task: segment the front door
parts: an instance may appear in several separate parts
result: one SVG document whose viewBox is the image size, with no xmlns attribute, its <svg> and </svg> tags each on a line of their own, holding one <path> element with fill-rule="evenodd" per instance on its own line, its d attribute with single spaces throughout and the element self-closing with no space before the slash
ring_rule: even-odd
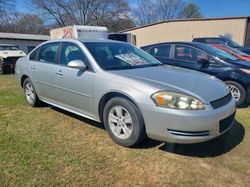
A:
<svg viewBox="0 0 250 187">
<path fill-rule="evenodd" d="M 85 70 L 68 67 L 67 65 L 70 61 L 77 60 L 81 60 L 86 63 L 87 60 L 83 52 L 80 47 L 75 44 L 69 42 L 65 42 L 62 46 L 60 55 L 59 64 L 61 64 L 57 66 L 56 73 L 55 83 L 57 88 L 57 102 L 66 107 L 73 110 L 89 116 L 94 117 L 93 91 L 94 85 L 93 87 L 93 82 L 95 73 L 89 69 Z"/>
<path fill-rule="evenodd" d="M 213 74 L 212 69 L 210 66 L 203 66 L 203 65 L 199 63 L 199 60 L 208 58 L 208 55 L 204 52 L 200 50 L 193 47 L 187 46 L 188 45 L 177 44 L 174 49 L 173 60 L 175 60 L 177 66 L 195 70 L 210 74 Z"/>
</svg>

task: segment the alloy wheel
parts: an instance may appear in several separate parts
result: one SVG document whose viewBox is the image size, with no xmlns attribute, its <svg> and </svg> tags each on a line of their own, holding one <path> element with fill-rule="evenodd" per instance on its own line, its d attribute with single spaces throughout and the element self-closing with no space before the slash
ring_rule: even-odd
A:
<svg viewBox="0 0 250 187">
<path fill-rule="evenodd" d="M 240 91 L 236 86 L 232 85 L 228 85 L 229 90 L 230 90 L 233 97 L 238 101 L 239 100 L 241 95 L 240 92 Z"/>
<path fill-rule="evenodd" d="M 108 120 L 109 126 L 113 134 L 117 137 L 121 139 L 125 139 L 129 138 L 132 133 L 133 127 L 133 122 L 131 116 L 127 110 L 124 107 L 120 106 L 114 106 L 110 111 L 108 116 Z"/>
<path fill-rule="evenodd" d="M 31 83 L 29 81 L 25 86 L 25 95 L 28 102 L 29 103 L 33 103 L 35 99 L 35 94 L 34 89 Z"/>
</svg>

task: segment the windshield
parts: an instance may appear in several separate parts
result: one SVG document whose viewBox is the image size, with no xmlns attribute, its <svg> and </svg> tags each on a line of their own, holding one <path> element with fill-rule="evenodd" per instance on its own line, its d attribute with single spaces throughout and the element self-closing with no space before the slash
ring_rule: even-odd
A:
<svg viewBox="0 0 250 187">
<path fill-rule="evenodd" d="M 235 42 L 228 38 L 224 38 L 229 46 L 236 48 L 241 47 L 238 43 Z"/>
<path fill-rule="evenodd" d="M 9 50 L 20 50 L 15 46 L 0 46 L 0 51 Z"/>
<path fill-rule="evenodd" d="M 97 62 L 100 67 L 105 70 L 111 70 L 118 69 L 116 70 L 125 69 L 131 69 L 145 67 L 155 66 L 159 65 L 163 65 L 163 64 L 145 52 L 127 43 L 111 42 L 84 42 L 85 45 L 88 49 Z"/>
<path fill-rule="evenodd" d="M 199 44 L 200 47 L 208 52 L 214 56 L 218 57 L 219 59 L 226 60 L 236 61 L 239 60 L 238 58 L 230 54 L 229 53 L 217 48 L 204 44 Z"/>
</svg>

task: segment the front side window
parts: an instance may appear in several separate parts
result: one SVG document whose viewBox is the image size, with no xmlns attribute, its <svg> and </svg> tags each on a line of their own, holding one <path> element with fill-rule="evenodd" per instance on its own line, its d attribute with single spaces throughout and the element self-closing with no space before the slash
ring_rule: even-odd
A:
<svg viewBox="0 0 250 187">
<path fill-rule="evenodd" d="M 42 62 L 55 63 L 56 63 L 56 58 L 58 51 L 60 43 L 48 43 L 50 44 L 46 44 L 42 46 L 41 47 L 39 51 L 38 58 L 37 60 Z"/>
<path fill-rule="evenodd" d="M 93 56 L 100 67 L 105 70 L 124 69 L 131 69 L 143 67 L 147 67 L 157 65 L 163 65 L 160 62 L 150 55 L 142 50 L 137 48 L 132 45 L 127 43 L 113 42 L 84 42 L 84 44 Z"/>
<path fill-rule="evenodd" d="M 199 50 L 192 47 L 187 46 L 183 45 L 176 45 L 175 47 L 174 58 L 178 60 L 187 61 L 195 63 L 197 63 L 197 61 L 203 59 L 207 59 L 207 57 L 206 53 L 203 52 Z"/>
<path fill-rule="evenodd" d="M 81 49 L 77 46 L 71 43 L 64 43 L 61 51 L 60 64 L 67 65 L 70 61 L 77 60 L 83 60 L 81 61 L 86 62 L 86 58 Z"/>
<path fill-rule="evenodd" d="M 151 56 L 160 57 L 169 58 L 170 53 L 171 45 L 162 45 L 160 46 L 156 46 L 151 48 L 149 52 L 149 54 L 153 55 Z"/>
</svg>

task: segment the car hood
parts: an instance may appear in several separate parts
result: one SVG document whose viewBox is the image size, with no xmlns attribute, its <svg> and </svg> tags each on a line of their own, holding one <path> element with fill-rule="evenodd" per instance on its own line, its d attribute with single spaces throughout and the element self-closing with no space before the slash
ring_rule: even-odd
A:
<svg viewBox="0 0 250 187">
<path fill-rule="evenodd" d="M 140 68 L 125 70 L 113 71 L 113 73 L 124 77 L 129 78 L 135 81 L 149 85 L 152 87 L 156 88 L 157 91 L 164 90 L 174 91 L 188 94 L 200 99 L 205 103 L 209 103 L 213 101 L 223 97 L 229 93 L 229 90 L 223 82 L 212 76 L 191 70 L 175 67 L 164 65 L 166 66 L 161 66 L 145 68 Z M 138 88 L 141 87 L 134 82 L 133 86 Z"/>
<path fill-rule="evenodd" d="M 240 47 L 237 49 L 242 50 L 250 51 L 250 47 Z"/>
<path fill-rule="evenodd" d="M 238 47 L 240 48 L 236 48 L 248 54 L 250 54 L 250 47 Z"/>
<path fill-rule="evenodd" d="M 245 68 L 250 69 L 250 63 L 246 61 L 240 60 L 236 60 L 238 61 L 226 61 L 228 62 L 235 65 L 236 66 L 240 68 Z"/>
</svg>

